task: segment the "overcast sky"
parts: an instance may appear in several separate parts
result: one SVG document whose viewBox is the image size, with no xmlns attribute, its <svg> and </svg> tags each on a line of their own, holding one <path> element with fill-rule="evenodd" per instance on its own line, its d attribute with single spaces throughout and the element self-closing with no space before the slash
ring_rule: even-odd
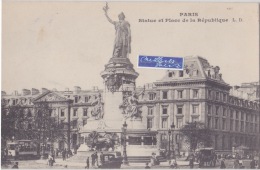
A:
<svg viewBox="0 0 260 170">
<path fill-rule="evenodd" d="M 75 86 L 79 86 L 83 89 L 91 89 L 93 85 L 103 89 L 103 81 L 100 75 L 112 54 L 115 31 L 114 26 L 107 21 L 102 9 L 106 2 L 27 2 L 3 1 L 3 7 L 2 76 L 2 90 L 10 93 L 16 90 L 46 87 L 44 88 L 63 90 L 67 87 L 71 89 Z M 109 2 L 109 9 L 108 13 L 113 20 L 118 20 L 117 16 L 122 10 L 131 26 L 132 38 L 132 52 L 129 57 L 136 70 L 140 75 L 137 79 L 137 86 L 153 82 L 162 78 L 166 70 L 136 68 L 138 54 L 166 56 L 185 56 L 198 55 L 207 59 L 211 65 L 219 66 L 224 80 L 231 85 L 238 85 L 244 82 L 259 81 L 259 41 L 258 4 L 253 4 L 189 3 L 185 4 L 181 3 L 139 2 Z M 185 18 L 216 18 L 235 19 L 242 18 L 242 22 L 214 23 L 158 23 L 142 23 L 137 21 L 141 19 L 184 19 L 179 16 L 179 12 L 198 12 L 199 16 Z"/>
</svg>

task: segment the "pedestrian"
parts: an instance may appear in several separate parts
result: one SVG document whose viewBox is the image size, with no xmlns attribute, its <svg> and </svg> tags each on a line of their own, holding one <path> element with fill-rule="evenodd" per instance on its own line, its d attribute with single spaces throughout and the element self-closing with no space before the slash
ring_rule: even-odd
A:
<svg viewBox="0 0 260 170">
<path fill-rule="evenodd" d="M 100 162 L 102 166 L 104 162 L 104 156 L 103 152 L 101 152 L 100 157 Z"/>
<path fill-rule="evenodd" d="M 253 158 L 250 163 L 250 169 L 255 169 L 255 165 L 256 166 L 254 158 Z"/>
<path fill-rule="evenodd" d="M 66 150 L 63 150 L 62 153 L 62 157 L 64 162 L 66 159 Z"/>
<path fill-rule="evenodd" d="M 53 166 L 53 158 L 50 153 L 48 157 L 48 162 L 49 166 Z"/>
<path fill-rule="evenodd" d="M 145 169 L 150 169 L 149 163 L 146 163 Z"/>
<path fill-rule="evenodd" d="M 97 168 L 98 166 L 98 154 L 99 153 L 95 152 L 95 161 Z"/>
<path fill-rule="evenodd" d="M 213 157 L 213 161 L 212 159 L 213 165 L 214 168 L 216 166 L 217 156 L 217 155 L 214 151 Z"/>
<path fill-rule="evenodd" d="M 225 163 L 225 159 L 223 158 L 221 161 L 220 169 L 225 169 L 226 167 Z"/>
<path fill-rule="evenodd" d="M 91 159 L 92 167 L 94 167 L 95 163 L 95 157 L 94 153 L 92 154 L 91 155 Z"/>
<path fill-rule="evenodd" d="M 87 157 L 86 164 L 86 165 L 85 169 L 89 169 L 89 157 Z"/>
<path fill-rule="evenodd" d="M 237 159 L 235 159 L 233 168 L 236 169 L 240 169 L 239 160 Z"/>
<path fill-rule="evenodd" d="M 189 161 L 190 170 L 191 169 L 193 169 L 194 165 L 194 157 L 192 155 Z"/>
<path fill-rule="evenodd" d="M 201 155 L 200 158 L 199 164 L 199 168 L 202 168 L 204 165 L 204 155 Z"/>
</svg>

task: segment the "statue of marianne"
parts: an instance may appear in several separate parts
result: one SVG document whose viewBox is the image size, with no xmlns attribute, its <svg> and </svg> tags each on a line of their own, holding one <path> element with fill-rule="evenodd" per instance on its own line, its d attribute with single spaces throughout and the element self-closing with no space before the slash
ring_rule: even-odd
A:
<svg viewBox="0 0 260 170">
<path fill-rule="evenodd" d="M 106 6 L 102 8 L 105 12 L 105 15 L 108 21 L 114 25 L 115 27 L 116 33 L 113 52 L 113 57 L 120 58 L 118 57 L 127 58 L 129 53 L 131 53 L 131 33 L 130 26 L 129 22 L 125 21 L 125 16 L 123 12 L 122 12 L 118 15 L 119 21 L 114 21 L 110 19 L 107 13 L 108 9 L 108 5 L 106 2 Z"/>
</svg>

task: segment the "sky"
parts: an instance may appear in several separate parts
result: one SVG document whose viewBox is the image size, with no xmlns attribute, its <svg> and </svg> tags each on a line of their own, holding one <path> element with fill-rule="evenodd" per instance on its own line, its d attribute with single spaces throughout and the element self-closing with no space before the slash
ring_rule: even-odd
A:
<svg viewBox="0 0 260 170">
<path fill-rule="evenodd" d="M 43 88 L 62 90 L 66 88 L 73 89 L 74 86 L 79 86 L 84 90 L 91 89 L 94 85 L 102 89 L 104 85 L 100 74 L 112 55 L 115 32 L 114 26 L 107 21 L 102 9 L 106 2 L 57 2 L 53 1 L 43 2 L 27 2 L 3 1 L 2 28 L 2 89 L 8 93 L 18 90 L 35 88 L 39 89 Z M 180 57 L 191 56 L 200 56 L 207 59 L 211 65 L 219 67 L 225 81 L 231 85 L 238 85 L 244 82 L 259 81 L 259 22 L 258 5 L 254 3 L 248 4 L 236 3 L 193 3 L 151 2 L 109 2 L 108 14 L 112 20 L 118 20 L 117 16 L 122 10 L 131 26 L 132 42 L 132 51 L 129 57 L 139 75 L 137 79 L 137 86 L 142 86 L 146 83 L 151 83 L 164 77 L 166 70 L 137 68 L 137 55 L 176 56 Z M 174 22 L 158 22 L 161 19 L 185 19 L 211 18 L 228 19 L 228 23 Z M 198 17 L 182 17 L 179 13 L 198 13 Z M 139 19 L 155 19 L 157 22 L 138 22 Z M 241 18 L 243 22 L 231 22 L 232 18 Z"/>
</svg>

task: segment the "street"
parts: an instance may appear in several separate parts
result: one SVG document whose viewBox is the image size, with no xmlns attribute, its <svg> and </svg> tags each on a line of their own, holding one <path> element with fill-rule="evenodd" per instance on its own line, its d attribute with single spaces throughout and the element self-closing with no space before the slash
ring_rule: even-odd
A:
<svg viewBox="0 0 260 170">
<path fill-rule="evenodd" d="M 53 166 L 52 167 L 48 165 L 47 164 L 47 160 L 27 160 L 11 161 L 12 164 L 6 165 L 2 165 L 1 168 L 4 169 L 11 169 L 14 162 L 18 162 L 19 164 L 19 169 L 85 169 L 85 167 L 84 163 L 78 163 L 63 161 L 61 159 L 57 159 Z M 144 169 L 145 165 L 146 164 L 134 163 L 127 165 L 122 165 L 121 169 Z M 152 166 L 151 169 L 169 169 L 167 162 L 162 162 L 161 165 L 157 166 Z M 225 161 L 226 167 L 226 169 L 233 169 L 233 161 L 235 160 L 227 160 Z M 249 169 L 250 160 L 243 160 L 243 164 L 247 170 L 248 169 Z M 205 167 L 201 169 L 219 169 L 220 167 L 220 162 L 217 162 L 216 167 Z M 189 169 L 189 166 L 182 166 L 184 165 L 180 166 L 179 165 L 178 169 Z M 194 168 L 194 169 L 198 168 L 197 164 Z M 96 167 L 92 168 L 90 169 L 96 169 Z"/>
</svg>

